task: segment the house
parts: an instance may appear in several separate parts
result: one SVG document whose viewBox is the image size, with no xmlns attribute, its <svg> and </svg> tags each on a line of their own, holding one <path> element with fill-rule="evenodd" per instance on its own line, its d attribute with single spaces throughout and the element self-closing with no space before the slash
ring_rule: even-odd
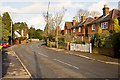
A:
<svg viewBox="0 0 120 80">
<path fill-rule="evenodd" d="M 26 29 L 22 29 L 22 30 L 17 29 L 14 33 L 15 33 L 15 38 L 22 37 L 27 37 L 28 40 L 29 37 L 27 32 L 26 34 Z"/>
<path fill-rule="evenodd" d="M 86 25 L 88 26 L 87 30 L 88 28 L 88 35 L 90 35 L 92 33 L 98 33 L 99 26 L 101 28 L 103 33 L 107 31 L 113 30 L 113 24 L 115 19 L 118 18 L 120 23 L 120 18 L 119 20 L 120 14 L 120 10 L 116 9 L 112 9 L 110 12 L 109 9 L 108 5 L 104 5 L 103 11 L 103 15 L 102 15 L 98 18 Z"/>
<path fill-rule="evenodd" d="M 87 17 L 89 18 L 85 19 L 85 15 L 82 15 L 81 18 L 81 22 L 71 28 L 72 34 L 72 36 L 81 37 L 83 37 L 88 36 L 87 32 L 88 34 L 87 24 L 92 21 L 95 20 L 91 17 Z"/>
<path fill-rule="evenodd" d="M 64 35 L 69 34 L 71 34 L 71 28 L 77 24 L 79 23 L 77 22 L 76 21 L 74 16 L 73 18 L 73 22 L 65 22 L 64 31 Z"/>
</svg>

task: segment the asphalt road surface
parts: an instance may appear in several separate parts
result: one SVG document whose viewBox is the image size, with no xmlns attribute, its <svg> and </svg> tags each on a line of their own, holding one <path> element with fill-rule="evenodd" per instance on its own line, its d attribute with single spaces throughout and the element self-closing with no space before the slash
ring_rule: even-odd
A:
<svg viewBox="0 0 120 80">
<path fill-rule="evenodd" d="M 90 60 L 89 60 L 79 57 L 72 55 L 67 54 L 63 51 L 57 51 L 46 48 L 41 46 L 42 43 L 29 43 L 31 44 L 27 44 L 19 45 L 13 48 L 13 49 L 15 52 L 19 57 L 30 72 L 31 73 L 33 77 L 42 78 L 118 78 L 118 65 L 114 65 L 108 64 L 103 63 Z"/>
</svg>

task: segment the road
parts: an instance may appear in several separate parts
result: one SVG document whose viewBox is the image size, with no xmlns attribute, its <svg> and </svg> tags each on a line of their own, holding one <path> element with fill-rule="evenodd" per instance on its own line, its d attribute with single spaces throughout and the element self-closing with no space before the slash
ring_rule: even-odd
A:
<svg viewBox="0 0 120 80">
<path fill-rule="evenodd" d="M 20 58 L 24 64 L 30 72 L 31 73 L 33 77 L 42 78 L 118 78 L 118 66 L 116 65 L 107 64 L 94 61 L 85 59 L 83 58 L 71 55 L 65 53 L 65 51 L 57 51 L 46 48 L 41 46 L 41 43 L 29 43 L 31 44 L 27 44 L 19 45 L 13 48 L 13 50 Z"/>
</svg>

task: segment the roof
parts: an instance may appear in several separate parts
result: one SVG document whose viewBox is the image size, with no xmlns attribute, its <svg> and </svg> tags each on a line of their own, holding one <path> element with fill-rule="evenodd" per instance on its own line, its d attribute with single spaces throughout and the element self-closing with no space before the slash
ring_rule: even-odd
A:
<svg viewBox="0 0 120 80">
<path fill-rule="evenodd" d="M 67 27 L 67 29 L 69 29 L 73 27 L 73 22 L 65 22 L 65 24 Z M 79 22 L 76 22 L 77 25 Z"/>
<path fill-rule="evenodd" d="M 103 16 L 103 15 L 96 19 L 87 25 L 92 24 L 98 23 L 111 20 L 114 20 L 120 16 L 120 10 L 116 9 L 114 9 L 110 11 L 109 12 L 106 16 Z"/>
<path fill-rule="evenodd" d="M 85 26 L 90 22 L 94 20 L 92 17 L 88 17 L 84 22 L 79 22 L 81 23 L 74 25 L 76 26 L 71 27 L 73 28 L 81 26 Z"/>
<path fill-rule="evenodd" d="M 65 22 L 65 24 L 69 30 L 72 26 L 72 22 Z"/>
</svg>

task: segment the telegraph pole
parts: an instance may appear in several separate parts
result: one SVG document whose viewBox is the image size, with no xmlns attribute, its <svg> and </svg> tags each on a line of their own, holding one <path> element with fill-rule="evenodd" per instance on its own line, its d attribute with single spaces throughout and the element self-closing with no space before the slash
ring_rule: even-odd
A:
<svg viewBox="0 0 120 80">
<path fill-rule="evenodd" d="M 49 26 L 48 21 L 49 13 L 49 9 L 50 1 L 48 4 L 47 16 L 47 27 L 48 31 L 47 32 L 48 34 L 46 35 L 49 35 Z"/>
<path fill-rule="evenodd" d="M 12 44 L 12 20 L 11 22 L 11 46 Z"/>
<path fill-rule="evenodd" d="M 50 1 L 48 4 L 47 17 L 47 38 L 48 36 L 47 42 L 47 46 L 50 46 L 49 35 L 49 25 L 48 21 L 49 15 L 49 9 Z"/>
</svg>

